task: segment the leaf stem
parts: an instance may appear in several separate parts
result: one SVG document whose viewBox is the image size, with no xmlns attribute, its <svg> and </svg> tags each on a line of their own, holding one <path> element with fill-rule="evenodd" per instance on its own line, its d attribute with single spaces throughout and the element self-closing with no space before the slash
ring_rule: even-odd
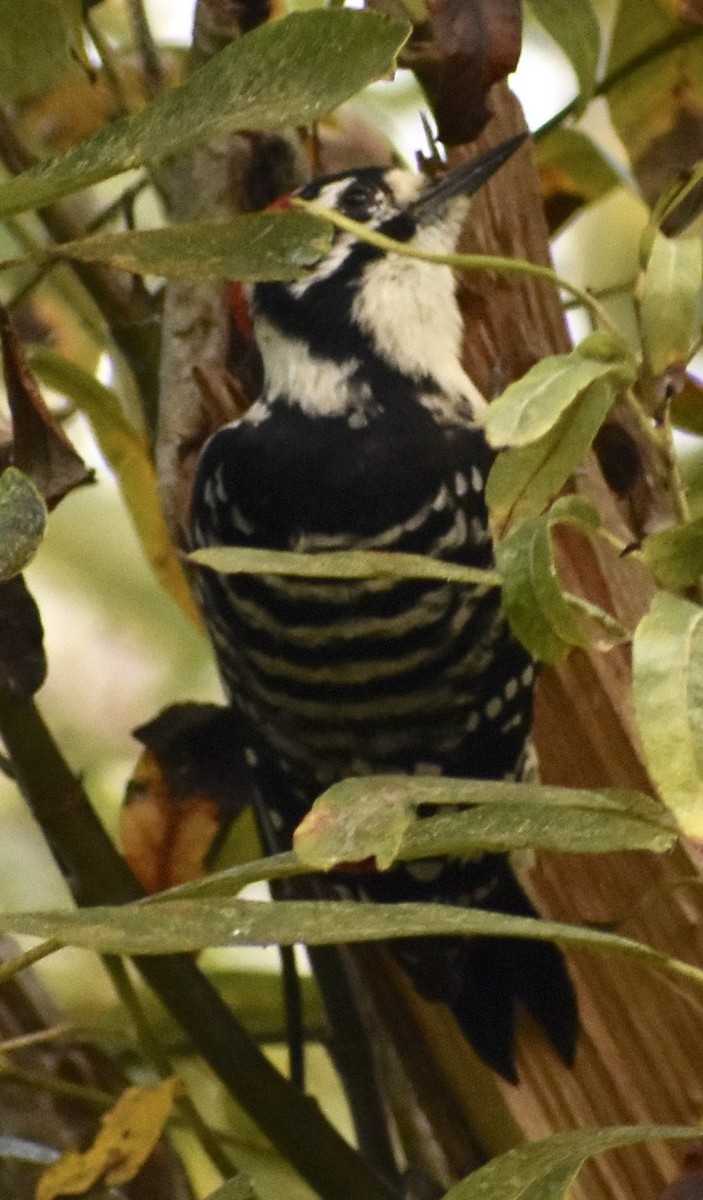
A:
<svg viewBox="0 0 703 1200">
<path fill-rule="evenodd" d="M 442 254 L 423 250 L 403 242 L 399 242 L 312 201 L 293 198 L 291 204 L 301 208 L 366 242 L 386 252 L 450 267 L 457 270 L 480 270 L 497 271 L 509 274 L 527 275 L 547 281 L 578 299 L 581 305 L 589 309 L 600 324 L 622 342 L 622 335 L 607 311 L 593 296 L 589 291 L 562 278 L 552 268 L 522 259 L 513 259 L 502 256 L 474 254 Z M 634 355 L 628 348 L 627 353 L 632 361 L 637 362 Z"/>
<path fill-rule="evenodd" d="M 23 953 L 16 956 L 0 965 L 0 985 L 5 983 L 19 973 L 63 948 L 62 944 L 54 939 L 48 939 L 43 941 L 38 945 Z"/>
</svg>

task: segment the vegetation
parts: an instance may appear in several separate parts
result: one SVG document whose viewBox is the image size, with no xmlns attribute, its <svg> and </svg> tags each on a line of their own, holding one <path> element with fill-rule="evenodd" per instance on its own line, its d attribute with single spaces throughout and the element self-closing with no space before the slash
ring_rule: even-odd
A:
<svg viewBox="0 0 703 1200">
<path fill-rule="evenodd" d="M 201 796 L 195 730 L 215 687 L 184 561 L 182 536 L 189 472 L 207 431 L 252 390 L 246 344 L 233 347 L 228 375 L 226 281 L 300 277 L 330 243 L 336 218 L 307 204 L 288 211 L 251 212 L 330 161 L 391 153 L 371 124 L 367 87 L 400 64 L 415 70 L 450 156 L 478 136 L 510 136 L 521 123 L 501 81 L 520 56 L 520 0 L 406 0 L 359 10 L 305 5 L 286 16 L 263 5 L 198 3 L 192 47 L 172 50 L 156 40 L 140 0 L 0 0 L 0 231 L 3 358 L 10 421 L 0 473 L 0 725 L 9 785 L 5 930 L 46 939 L 23 953 L 15 945 L 0 972 L 1 1097 L 11 1119 L 0 1141 L 0 1176 L 16 1195 L 202 1196 L 215 1200 L 269 1200 L 281 1195 L 372 1200 L 442 1194 L 449 1200 L 565 1196 L 588 1158 L 610 1149 L 649 1143 L 584 1175 L 583 1195 L 656 1196 L 677 1168 L 677 1140 L 695 1138 L 696 1037 L 703 971 L 693 960 L 691 929 L 700 918 L 694 850 L 703 835 L 703 579 L 701 328 L 703 171 L 697 161 L 703 117 L 703 8 L 694 0 L 528 0 L 525 16 L 571 65 L 578 94 L 534 134 L 539 183 L 524 152 L 476 203 L 466 246 L 448 259 L 459 271 L 469 324 L 468 367 L 486 393 L 503 384 L 487 416 L 487 436 L 498 453 L 487 489 L 498 538 L 495 570 L 484 574 L 405 555 L 206 552 L 225 571 L 448 577 L 500 585 L 513 629 L 545 667 L 536 732 L 545 769 L 540 785 L 421 780 L 346 780 L 321 797 L 289 854 L 261 858 L 244 796 L 221 785 Z M 399 934 L 496 934 L 554 939 L 574 954 L 588 1034 L 572 1077 L 528 1029 L 520 1089 L 501 1088 L 436 1011 L 416 998 L 376 944 Z M 534 888 L 554 918 L 540 922 L 441 906 L 360 906 L 310 897 L 309 874 L 373 856 L 377 862 L 499 850 L 540 852 Z M 73 997 L 59 984 L 71 1028 L 31 1003 L 25 970 L 68 946 L 87 948 Z M 332 1011 L 331 1055 L 344 1083 L 348 1112 L 320 1049 L 320 1001 L 286 948 L 306 942 Z M 180 886 L 147 901 L 113 840 L 132 724 L 145 748 L 129 782 L 122 826 L 128 861 L 148 891 Z M 47 669 L 41 617 L 51 610 L 61 569 L 76 600 L 55 647 L 47 621 L 50 679 L 37 705 Z M 286 1005 L 274 974 L 202 948 L 281 946 Z M 84 600 L 99 591 L 115 596 L 107 618 L 117 648 L 107 660 Z M 553 235 L 574 231 L 561 277 L 548 264 L 544 214 Z M 110 1110 L 88 1154 L 72 1152 L 38 1176 L 54 1149 L 87 1145 L 100 1111 Z M 31 880 L 10 869 L 20 837 L 31 839 Z M 239 895 L 244 886 L 269 881 L 277 898 L 266 906 Z M 122 517 L 106 489 L 83 458 L 117 481 Z M 228 826 L 232 832 L 207 878 L 199 870 Z M 87 1064 L 78 1086 L 61 1061 L 69 1050 Z M 199 701 L 155 722 L 153 709 L 164 702 Z M 196 783 L 184 794 L 172 783 L 184 760 Z M 37 825 L 14 823 L 18 788 Z M 326 116 L 359 95 L 357 118 Z M 322 1107 L 301 1089 L 304 1058 Z M 605 257 L 623 273 L 598 288 Z M 606 249 L 590 274 L 589 238 Z M 106 972 L 86 988 L 98 954 Z M 147 674 L 135 706 L 125 696 Z M 417 820 L 427 802 L 444 814 Z M 573 347 L 560 313 L 570 313 Z"/>
</svg>

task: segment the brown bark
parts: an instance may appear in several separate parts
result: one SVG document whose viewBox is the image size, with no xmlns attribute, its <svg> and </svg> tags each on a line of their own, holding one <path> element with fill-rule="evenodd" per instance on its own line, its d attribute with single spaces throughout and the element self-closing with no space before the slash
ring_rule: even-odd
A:
<svg viewBox="0 0 703 1200">
<path fill-rule="evenodd" d="M 559 1129 L 644 1122 L 695 1123 L 702 1107 L 698 1056 L 701 999 L 693 990 L 618 958 L 570 953 L 584 1026 L 574 1071 L 566 1071 L 533 1028 L 521 1029 L 521 1086 L 503 1088 L 507 1104 L 530 1139 Z M 574 653 L 560 668 L 544 670 L 540 681 L 535 731 L 544 781 L 578 786 L 619 784 L 652 791 L 634 728 L 630 696 L 630 666 L 627 648 Z M 563 920 L 606 923 L 626 918 L 617 929 L 685 960 L 700 958 L 700 892 L 689 886 L 676 891 L 665 890 L 675 880 L 695 873 L 684 847 L 665 857 L 638 853 L 597 856 L 541 855 L 529 882 L 542 911 Z M 466 362 L 473 377 L 488 394 L 517 376 L 544 355 L 562 352 L 570 346 L 555 289 L 525 277 L 488 278 L 471 273 L 462 287 L 466 316 Z M 529 152 L 523 149 L 475 200 L 465 249 L 548 262 L 548 242 Z M 601 604 L 633 629 L 654 591 L 650 577 L 636 564 L 581 537 L 560 538 L 560 572 L 564 586 Z M 590 1200 L 655 1200 L 683 1154 L 674 1147 L 655 1145 L 609 1155 L 584 1171 L 578 1191 Z M 636 513 L 608 491 L 592 455 L 574 486 L 596 504 L 611 527 L 631 537 L 633 515 L 639 523 L 667 511 L 668 501 L 646 447 L 639 446 L 644 465 Z M 492 94 L 496 115 L 481 141 L 492 143 L 513 134 L 523 125 L 519 108 L 506 89 L 496 87 Z M 638 900 L 651 894 L 651 901 L 637 908 Z"/>
</svg>

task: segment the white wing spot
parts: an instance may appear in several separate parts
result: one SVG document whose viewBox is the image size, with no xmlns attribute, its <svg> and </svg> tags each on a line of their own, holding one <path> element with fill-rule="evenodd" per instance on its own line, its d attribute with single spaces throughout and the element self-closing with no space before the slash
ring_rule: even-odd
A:
<svg viewBox="0 0 703 1200">
<path fill-rule="evenodd" d="M 457 496 L 460 497 L 465 495 L 468 490 L 468 481 L 465 475 L 461 472 L 457 472 L 454 477 L 454 488 Z"/>
<path fill-rule="evenodd" d="M 535 676 L 535 669 L 533 664 L 528 664 L 523 671 L 521 677 L 521 681 L 524 687 L 530 687 L 534 680 Z"/>
<path fill-rule="evenodd" d="M 442 486 L 439 490 L 432 503 L 432 509 L 435 511 L 440 511 L 447 506 L 448 495 L 446 487 Z"/>
<path fill-rule="evenodd" d="M 503 707 L 503 702 L 501 698 L 497 696 L 493 696 L 486 704 L 485 709 L 486 717 L 490 720 L 496 719 L 500 713 Z"/>
<path fill-rule="evenodd" d="M 516 714 L 503 724 L 500 731 L 503 734 L 508 734 L 521 725 L 523 721 L 523 715 L 520 713 Z"/>
<path fill-rule="evenodd" d="M 478 711 L 475 710 L 471 712 L 466 723 L 466 731 L 469 733 L 475 733 L 479 726 L 481 718 Z"/>
<path fill-rule="evenodd" d="M 248 766 L 252 768 L 256 767 L 259 763 L 259 759 L 258 755 L 253 747 L 247 746 L 245 750 L 245 760 Z"/>
<path fill-rule="evenodd" d="M 471 484 L 473 489 L 476 493 L 480 493 L 483 489 L 484 485 L 484 479 L 480 470 L 473 464 L 471 471 Z"/>
<path fill-rule="evenodd" d="M 510 700 L 514 699 L 518 692 L 519 688 L 519 683 L 516 677 L 512 677 L 506 684 L 504 688 L 504 693 L 506 700 L 510 701 Z"/>
</svg>

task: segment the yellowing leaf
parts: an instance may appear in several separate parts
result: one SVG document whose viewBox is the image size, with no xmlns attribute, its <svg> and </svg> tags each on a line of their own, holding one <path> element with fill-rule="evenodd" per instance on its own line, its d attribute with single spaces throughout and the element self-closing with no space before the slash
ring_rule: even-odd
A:
<svg viewBox="0 0 703 1200">
<path fill-rule="evenodd" d="M 675 177 L 693 167 L 700 158 L 701 123 L 703 119 L 703 42 L 697 29 L 684 26 L 670 11 L 671 6 L 663 0 L 621 0 L 617 6 L 605 76 L 615 79 L 607 94 L 611 118 L 629 154 L 640 185 L 648 202 L 655 203 Z M 627 65 L 639 59 L 637 69 L 629 70 Z M 649 54 L 655 47 L 662 52 Z"/>
<path fill-rule="evenodd" d="M 621 182 L 618 173 L 589 137 L 577 129 L 560 127 L 534 142 L 540 181 L 540 187 L 550 231 L 554 232 L 564 226 L 582 207 L 603 197 Z"/>
<path fill-rule="evenodd" d="M 32 362 L 34 369 L 47 385 L 69 396 L 89 420 L 103 455 L 116 475 L 126 506 L 147 559 L 160 583 L 198 627 L 201 622 L 186 578 L 171 541 L 162 511 L 155 471 L 145 438 L 126 420 L 117 395 L 76 364 L 48 350 L 42 349 L 34 352 Z"/>
<path fill-rule="evenodd" d="M 84 1194 L 100 1179 L 108 1185 L 117 1185 L 131 1181 L 142 1167 L 160 1138 L 181 1085 L 179 1079 L 171 1078 L 149 1089 L 130 1088 L 123 1094 L 112 1109 L 101 1118 L 101 1127 L 92 1145 L 84 1152 L 70 1151 L 63 1155 L 43 1173 L 36 1190 L 36 1200 L 54 1200 L 58 1197 Z"/>
<path fill-rule="evenodd" d="M 673 813 L 685 835 L 703 840 L 703 608 L 677 596 L 662 591 L 656 595 L 650 608 L 636 630 L 633 646 L 633 691 L 635 714 L 649 772 L 665 803 Z"/>
<path fill-rule="evenodd" d="M 639 307 L 639 316 L 644 353 L 653 374 L 658 375 L 674 364 L 682 364 L 688 362 L 700 325 L 700 305 L 703 280 L 703 246 L 700 237 L 669 238 L 660 233 L 654 239 L 644 276 Z"/>
</svg>

